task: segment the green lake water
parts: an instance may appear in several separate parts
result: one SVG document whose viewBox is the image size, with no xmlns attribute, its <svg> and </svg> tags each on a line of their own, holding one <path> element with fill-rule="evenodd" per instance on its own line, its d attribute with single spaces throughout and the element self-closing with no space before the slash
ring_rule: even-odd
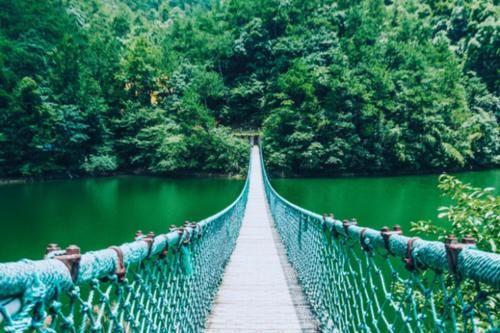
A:
<svg viewBox="0 0 500 333">
<path fill-rule="evenodd" d="M 64 247 L 70 244 L 77 244 L 85 251 L 103 248 L 132 240 L 137 229 L 159 233 L 166 232 L 171 225 L 180 225 L 186 220 L 197 221 L 217 212 L 232 202 L 238 195 L 243 185 L 243 180 L 217 179 L 174 179 L 155 177 L 139 177 L 125 176 L 121 177 L 41 182 L 37 183 L 0 185 L 0 223 L 2 238 L 0 242 L 0 262 L 16 260 L 22 258 L 36 259 L 41 258 L 48 243 L 55 242 Z M 437 190 L 437 175 L 418 176 L 293 179 L 274 179 L 272 182 L 278 192 L 291 201 L 317 213 L 332 212 L 340 219 L 356 217 L 361 225 L 377 228 L 399 224 L 407 231 L 410 221 L 422 219 L 436 219 L 436 208 L 448 202 Z M 482 187 L 490 186 L 498 188 L 500 184 L 500 169 L 456 174 L 460 179 Z"/>
<path fill-rule="evenodd" d="M 400 225 L 406 234 L 410 230 L 410 221 L 425 220 L 432 220 L 438 223 L 445 223 L 437 218 L 437 207 L 448 204 L 449 200 L 442 196 L 438 188 L 438 175 L 419 175 L 417 176 L 366 177 L 298 179 L 272 179 L 272 184 L 280 194 L 293 203 L 320 214 L 332 212 L 339 220 L 355 217 L 360 225 L 378 229 L 384 226 Z M 478 187 L 496 187 L 497 193 L 500 186 L 500 169 L 460 173 L 454 174 L 461 180 Z"/>
<path fill-rule="evenodd" d="M 54 242 L 64 247 L 70 244 L 78 244 L 84 252 L 132 241 L 137 230 L 150 231 L 161 233 L 168 231 L 170 225 L 182 225 L 185 220 L 198 221 L 219 211 L 235 200 L 243 186 L 243 180 L 219 179 L 173 179 L 154 177 L 141 177 L 125 176 L 121 177 L 41 182 L 37 183 L 0 185 L 0 223 L 2 239 L 0 241 L 0 262 L 11 261 L 23 258 L 38 259 L 43 257 L 45 248 L 48 243 Z"/>
</svg>

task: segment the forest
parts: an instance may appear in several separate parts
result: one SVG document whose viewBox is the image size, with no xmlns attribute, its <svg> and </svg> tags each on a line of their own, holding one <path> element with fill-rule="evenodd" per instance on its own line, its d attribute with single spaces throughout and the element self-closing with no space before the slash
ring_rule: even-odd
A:
<svg viewBox="0 0 500 333">
<path fill-rule="evenodd" d="M 499 163 L 500 75 L 499 71 L 500 41 L 499 8 L 493 0 L 212 0 L 0 0 L 0 174 L 2 178 L 102 175 L 124 172 L 165 174 L 204 173 L 240 174 L 245 170 L 248 157 L 248 143 L 234 134 L 241 130 L 261 130 L 268 167 L 276 173 L 313 175 L 342 173 L 419 172 L 496 167 Z"/>
</svg>

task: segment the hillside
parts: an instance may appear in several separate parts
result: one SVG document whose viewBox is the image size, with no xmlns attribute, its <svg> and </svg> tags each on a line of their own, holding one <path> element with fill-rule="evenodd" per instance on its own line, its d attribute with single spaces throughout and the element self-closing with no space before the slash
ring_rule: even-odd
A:
<svg viewBox="0 0 500 333">
<path fill-rule="evenodd" d="M 464 169 L 496 166 L 499 162 L 498 120 L 500 111 L 498 7 L 491 1 L 293 1 L 270 0 L 242 1 L 81 0 L 56 0 L 26 1 L 0 0 L 0 177 L 43 177 L 49 175 L 109 174 L 118 171 L 175 174 L 189 172 L 239 173 L 246 167 L 247 145 L 232 134 L 232 129 L 262 128 L 265 136 L 264 148 L 270 168 L 286 173 L 385 172 Z"/>
</svg>

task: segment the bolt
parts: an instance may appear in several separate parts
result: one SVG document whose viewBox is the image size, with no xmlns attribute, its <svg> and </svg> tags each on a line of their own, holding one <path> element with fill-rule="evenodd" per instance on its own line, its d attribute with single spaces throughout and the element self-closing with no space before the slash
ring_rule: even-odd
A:
<svg viewBox="0 0 500 333">
<path fill-rule="evenodd" d="M 138 230 L 135 234 L 135 239 L 137 239 L 143 236 L 143 234 L 141 230 Z"/>
<path fill-rule="evenodd" d="M 455 235 L 451 234 L 452 235 L 448 235 L 445 241 L 446 244 L 456 244 L 458 241 L 457 237 Z"/>
<path fill-rule="evenodd" d="M 80 254 L 80 248 L 76 245 L 71 245 L 67 247 L 66 250 L 65 254 L 68 255 L 73 255 Z"/>
<path fill-rule="evenodd" d="M 45 254 L 48 254 L 55 251 L 59 251 L 60 250 L 60 246 L 59 248 L 58 244 L 54 243 L 50 243 L 46 248 L 46 250 Z"/>
<path fill-rule="evenodd" d="M 462 243 L 464 244 L 475 245 L 476 243 L 476 241 L 474 237 L 471 237 L 473 236 L 469 234 L 467 235 L 462 239 Z"/>
</svg>

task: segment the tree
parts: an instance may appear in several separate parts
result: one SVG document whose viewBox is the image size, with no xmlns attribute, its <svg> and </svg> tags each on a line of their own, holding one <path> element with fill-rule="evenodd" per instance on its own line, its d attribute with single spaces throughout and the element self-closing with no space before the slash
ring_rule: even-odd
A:
<svg viewBox="0 0 500 333">
<path fill-rule="evenodd" d="M 44 173 L 44 169 L 53 169 L 54 129 L 54 121 L 56 116 L 54 111 L 49 104 L 44 103 L 37 83 L 32 78 L 24 77 L 18 84 L 15 90 L 13 104 L 11 108 L 3 111 L 2 122 L 2 128 L 4 137 L 1 143 L 4 156 L 3 174 L 14 175 L 19 173 L 26 176 L 39 176 Z"/>
<path fill-rule="evenodd" d="M 156 0 L 11 1 L 0 0 L 0 160 L 1 176 L 103 173 L 113 170 L 159 172 L 236 172 L 244 169 L 242 142 L 229 134 L 228 128 L 263 128 L 265 152 L 271 169 L 283 173 L 306 174 L 354 172 L 389 172 L 438 171 L 496 166 L 499 162 L 498 32 L 496 4 L 492 0 L 434 1 L 302 1 L 255 0 L 161 2 Z M 22 102 L 22 94 L 34 97 L 32 105 Z"/>
<path fill-rule="evenodd" d="M 117 78 L 123 83 L 123 88 L 126 92 L 125 97 L 131 100 L 135 100 L 144 105 L 150 104 L 151 98 L 151 94 L 156 90 L 157 86 L 158 68 L 157 64 L 160 57 L 159 51 L 146 37 L 142 36 L 137 39 L 133 40 L 129 50 L 122 59 L 121 70 Z"/>
</svg>

